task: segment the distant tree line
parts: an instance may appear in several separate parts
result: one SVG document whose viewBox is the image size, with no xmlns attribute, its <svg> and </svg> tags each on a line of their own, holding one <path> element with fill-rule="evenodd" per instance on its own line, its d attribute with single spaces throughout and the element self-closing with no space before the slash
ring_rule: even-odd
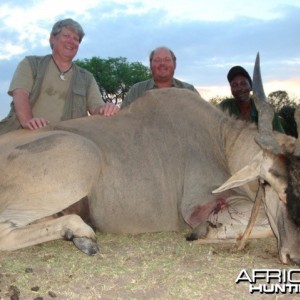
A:
<svg viewBox="0 0 300 300">
<path fill-rule="evenodd" d="M 287 134 L 296 137 L 298 137 L 297 129 L 297 125 L 295 120 L 294 115 L 296 108 L 300 107 L 299 100 L 295 98 L 291 98 L 286 91 L 278 90 L 269 94 L 267 98 L 269 103 L 273 106 L 274 110 L 282 119 L 282 124 L 286 133 Z M 216 105 L 229 97 L 223 97 L 216 96 L 218 97 L 211 98 L 209 101 L 211 104 Z"/>
<path fill-rule="evenodd" d="M 121 103 L 129 89 L 134 83 L 148 79 L 151 77 L 150 69 L 139 62 L 135 62 L 129 63 L 126 58 L 122 57 L 103 59 L 96 57 L 92 57 L 91 59 L 77 60 L 76 59 L 75 64 L 91 72 L 94 76 L 99 87 L 102 96 L 104 101 L 114 103 L 114 104 Z"/>
<path fill-rule="evenodd" d="M 268 99 L 269 103 L 273 105 L 274 109 L 283 119 L 284 120 L 283 125 L 284 129 L 286 133 L 297 138 L 298 136 L 297 130 L 297 126 L 294 115 L 297 108 L 300 107 L 299 100 L 289 97 L 288 93 L 285 91 L 278 90 L 280 91 L 276 91 L 269 94 Z"/>
<path fill-rule="evenodd" d="M 76 60 L 74 63 L 88 70 L 93 74 L 95 78 L 104 101 L 113 103 L 120 104 L 132 85 L 138 82 L 151 78 L 151 73 L 150 69 L 139 62 L 135 62 L 129 63 L 126 58 L 122 57 L 104 59 L 97 57 L 93 57 L 90 59 Z M 299 100 L 290 97 L 286 91 L 279 90 L 269 94 L 267 98 L 269 103 L 273 106 L 275 111 L 282 117 L 284 129 L 287 134 L 297 137 L 297 126 L 294 117 L 295 108 L 300 107 Z M 209 102 L 214 105 L 216 105 L 228 97 L 221 97 L 217 96 L 210 99 Z"/>
</svg>

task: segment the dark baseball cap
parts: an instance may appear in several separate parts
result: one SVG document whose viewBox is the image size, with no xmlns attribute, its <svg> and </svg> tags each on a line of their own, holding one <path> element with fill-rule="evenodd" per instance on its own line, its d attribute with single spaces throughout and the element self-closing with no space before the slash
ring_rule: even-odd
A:
<svg viewBox="0 0 300 300">
<path fill-rule="evenodd" d="M 231 82 L 235 77 L 239 75 L 243 76 L 248 79 L 249 82 L 251 87 L 252 87 L 252 80 L 249 74 L 243 67 L 239 66 L 233 66 L 229 71 L 227 75 L 227 78 L 230 84 Z"/>
</svg>

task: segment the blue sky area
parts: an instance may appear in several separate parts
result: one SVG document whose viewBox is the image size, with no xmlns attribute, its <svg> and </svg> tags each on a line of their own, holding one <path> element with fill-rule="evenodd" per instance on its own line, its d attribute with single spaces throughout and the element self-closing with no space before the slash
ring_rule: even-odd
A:
<svg viewBox="0 0 300 300">
<path fill-rule="evenodd" d="M 243 65 L 252 76 L 254 62 L 257 52 L 260 52 L 262 74 L 266 93 L 281 90 L 287 91 L 291 97 L 300 99 L 300 41 L 299 37 L 300 19 L 300 0 L 275 0 L 255 1 L 216 0 L 204 1 L 200 0 L 180 1 L 175 0 L 155 1 L 133 1 L 119 0 L 105 1 L 87 0 L 83 1 L 63 0 L 29 0 L 25 1 L 13 0 L 2 0 L 0 6 L 0 119 L 8 113 L 11 99 L 6 93 L 14 71 L 19 61 L 26 55 L 42 55 L 50 53 L 49 36 L 52 26 L 57 20 L 70 17 L 79 22 L 84 28 L 86 35 L 82 42 L 76 58 L 81 59 L 95 57 L 105 58 L 125 56 L 129 62 L 140 62 L 148 66 L 148 57 L 151 50 L 159 46 L 168 46 L 175 52 L 177 59 L 176 77 L 193 84 L 205 99 L 220 96 L 230 96 L 230 91 L 226 77 L 228 70 L 234 65 Z"/>
</svg>

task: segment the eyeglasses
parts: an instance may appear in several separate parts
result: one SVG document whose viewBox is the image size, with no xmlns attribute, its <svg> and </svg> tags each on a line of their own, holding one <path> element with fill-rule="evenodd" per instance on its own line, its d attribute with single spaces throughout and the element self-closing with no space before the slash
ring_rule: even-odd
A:
<svg viewBox="0 0 300 300">
<path fill-rule="evenodd" d="M 154 63 L 160 63 L 164 62 L 167 63 L 171 63 L 172 61 L 172 59 L 168 57 L 164 57 L 166 58 L 156 58 L 152 60 Z"/>
</svg>

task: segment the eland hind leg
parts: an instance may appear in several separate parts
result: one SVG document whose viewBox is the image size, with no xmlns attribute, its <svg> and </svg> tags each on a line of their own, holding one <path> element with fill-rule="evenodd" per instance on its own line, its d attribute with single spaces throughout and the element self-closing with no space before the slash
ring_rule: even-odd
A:
<svg viewBox="0 0 300 300">
<path fill-rule="evenodd" d="M 8 222 L 0 224 L 0 250 L 4 250 L 8 251 L 15 250 L 38 244 L 54 240 L 61 239 L 72 240 L 78 249 L 89 255 L 93 255 L 97 253 L 99 249 L 96 240 L 96 236 L 92 228 L 82 221 L 80 217 L 76 215 L 68 215 L 51 220 L 32 224 L 21 227 L 17 227 L 13 224 Z"/>
<path fill-rule="evenodd" d="M 72 239 L 76 246 L 87 254 L 93 254 L 96 250 L 94 231 L 76 215 L 65 216 L 48 221 L 42 219 L 57 214 L 88 195 L 92 187 L 99 179 L 100 167 L 100 152 L 94 143 L 76 134 L 54 131 L 56 132 L 42 132 L 31 135 L 27 135 L 27 139 L 15 139 L 13 145 L 4 145 L 0 158 L 0 167 L 2 171 L 0 183 L 0 238 L 1 244 L 0 249 L 4 250 L 17 249 L 51 240 L 64 238 Z"/>
</svg>

